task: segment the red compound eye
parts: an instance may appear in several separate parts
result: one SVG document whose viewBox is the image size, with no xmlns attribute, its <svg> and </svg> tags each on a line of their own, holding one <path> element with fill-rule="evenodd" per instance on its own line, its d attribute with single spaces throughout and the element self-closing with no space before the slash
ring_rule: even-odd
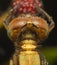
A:
<svg viewBox="0 0 57 65">
<path fill-rule="evenodd" d="M 41 7 L 42 6 L 40 2 L 38 1 L 40 0 L 17 0 L 13 2 L 13 6 L 19 5 L 19 4 L 23 2 L 23 4 L 21 4 L 21 6 L 17 8 L 18 12 L 21 13 L 19 12 L 24 13 L 35 13 L 36 15 L 35 3 L 37 7 L 38 6 Z"/>
<path fill-rule="evenodd" d="M 32 8 L 30 6 L 28 9 L 28 12 L 32 11 Z"/>
<path fill-rule="evenodd" d="M 19 10 L 20 11 L 24 10 L 20 7 Z"/>
</svg>

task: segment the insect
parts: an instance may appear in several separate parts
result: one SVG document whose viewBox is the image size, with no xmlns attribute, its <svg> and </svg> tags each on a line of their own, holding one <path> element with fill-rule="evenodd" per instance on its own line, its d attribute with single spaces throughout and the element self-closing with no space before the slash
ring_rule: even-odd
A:
<svg viewBox="0 0 57 65">
<path fill-rule="evenodd" d="M 48 14 L 46 12 L 42 7 L 42 4 L 40 0 L 13 0 L 12 3 L 11 7 L 3 23 L 7 31 L 7 33 L 9 37 L 14 43 L 16 51 L 15 52 L 13 56 L 9 62 L 9 65 L 48 65 L 47 61 L 46 60 L 43 55 L 42 55 L 38 49 L 42 42 L 46 39 L 47 39 L 48 36 L 51 31 L 54 27 L 55 25 L 53 20 L 51 16 Z"/>
</svg>

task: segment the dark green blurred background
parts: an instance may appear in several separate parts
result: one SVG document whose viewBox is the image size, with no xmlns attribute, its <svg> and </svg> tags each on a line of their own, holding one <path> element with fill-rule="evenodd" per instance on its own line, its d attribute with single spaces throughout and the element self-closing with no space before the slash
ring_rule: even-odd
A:
<svg viewBox="0 0 57 65">
<path fill-rule="evenodd" d="M 41 44 L 43 45 L 41 49 L 42 53 L 44 54 L 46 58 L 49 63 L 49 65 L 57 65 L 57 1 L 55 0 L 43 0 L 43 4 L 44 8 L 53 18 L 55 22 L 55 27 L 51 33 L 50 34 L 47 40 Z M 8 38 L 5 28 L 4 28 L 2 23 L 0 22 L 0 65 L 1 65 L 1 63 L 2 63 L 9 60 L 11 56 L 12 56 L 14 52 L 13 53 L 14 49 L 14 46 L 10 39 Z M 0 0 L 0 17 L 2 13 L 3 15 L 4 13 L 10 5 L 11 4 L 11 0 Z"/>
</svg>

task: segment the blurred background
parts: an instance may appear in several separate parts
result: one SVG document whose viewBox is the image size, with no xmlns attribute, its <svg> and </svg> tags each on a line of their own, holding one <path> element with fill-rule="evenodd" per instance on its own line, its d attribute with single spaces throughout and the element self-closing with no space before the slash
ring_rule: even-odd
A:
<svg viewBox="0 0 57 65">
<path fill-rule="evenodd" d="M 46 41 L 42 43 L 42 48 L 40 49 L 43 54 L 44 54 L 46 58 L 49 63 L 49 65 L 57 65 L 57 0 L 41 0 L 43 1 L 43 5 L 46 12 L 52 16 L 55 22 L 55 27 L 51 33 L 50 34 L 47 40 Z M 7 35 L 6 30 L 4 27 L 2 22 L 0 20 L 0 65 L 1 65 L 1 63 L 8 61 L 13 54 L 14 53 L 13 50 L 14 52 L 14 47 L 13 42 L 9 39 Z M 1 15 L 5 13 L 9 7 L 11 3 L 12 0 L 0 0 L 0 18 L 1 16 Z"/>
</svg>

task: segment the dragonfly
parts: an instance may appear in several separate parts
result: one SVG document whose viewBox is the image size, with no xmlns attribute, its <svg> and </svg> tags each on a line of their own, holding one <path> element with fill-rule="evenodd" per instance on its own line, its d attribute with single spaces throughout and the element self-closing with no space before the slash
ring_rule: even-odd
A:
<svg viewBox="0 0 57 65">
<path fill-rule="evenodd" d="M 12 41 L 13 43 L 14 41 L 15 48 L 15 52 L 11 58 L 11 60 L 10 60 L 8 65 L 48 65 L 48 62 L 46 60 L 44 55 L 40 52 L 39 48 L 42 42 L 47 39 L 47 38 L 49 34 L 55 26 L 55 24 L 51 16 L 43 9 L 43 5 L 41 0 L 12 0 L 12 2 L 10 8 L 9 8 L 6 16 L 3 20 L 3 24 L 5 28 L 7 31 L 8 36 Z"/>
</svg>

